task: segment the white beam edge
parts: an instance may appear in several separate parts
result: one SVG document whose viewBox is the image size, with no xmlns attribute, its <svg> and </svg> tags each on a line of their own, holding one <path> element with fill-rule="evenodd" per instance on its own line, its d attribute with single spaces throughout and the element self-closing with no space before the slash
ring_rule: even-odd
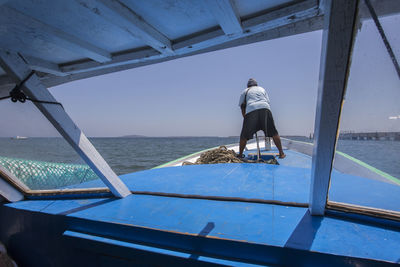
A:
<svg viewBox="0 0 400 267">
<path fill-rule="evenodd" d="M 101 12 L 103 18 L 106 19 L 115 25 L 126 30 L 139 39 L 156 50 L 163 54 L 169 55 L 173 55 L 174 53 L 171 45 L 171 41 L 165 36 L 144 20 L 132 10 L 123 4 L 118 1 L 102 0 L 96 0 L 99 4 L 113 12 L 114 16 L 107 15 L 107 12 Z M 88 9 L 92 11 L 94 9 Z"/>
<path fill-rule="evenodd" d="M 217 30 L 176 43 L 173 47 L 176 56 L 188 54 L 211 47 L 256 34 L 287 25 L 288 25 L 314 17 L 318 15 L 318 2 L 315 0 L 311 0 L 303 3 L 297 4 L 275 11 L 268 13 L 269 16 L 262 15 L 264 20 L 259 20 L 258 17 L 241 22 L 250 26 L 243 30 L 248 33 L 239 34 L 235 34 L 228 36 L 221 30 Z M 95 70 L 142 62 L 157 60 L 166 56 L 162 54 L 154 53 L 150 50 L 146 50 L 120 55 L 115 55 L 112 61 L 101 64 L 91 61 L 62 66 L 60 68 L 64 73 L 75 74 Z"/>
<path fill-rule="evenodd" d="M 200 54 L 248 44 L 263 41 L 310 32 L 322 29 L 323 21 L 323 16 L 317 16 L 312 18 L 283 26 L 256 34 L 247 36 L 243 38 L 236 39 L 203 49 L 194 51 L 191 53 L 183 54 L 178 56 L 168 57 L 154 57 L 150 60 L 143 60 L 139 62 L 135 62 L 128 64 L 121 63 L 114 66 L 109 66 L 105 68 L 100 68 L 91 71 L 81 72 L 63 77 L 47 76 L 41 78 L 42 83 L 47 87 L 51 87 L 77 80 L 125 70 L 162 62 L 166 61 Z M 147 49 L 139 52 L 124 54 L 129 61 L 132 57 L 141 58 L 136 53 L 148 53 L 147 57 L 156 52 L 151 49 Z"/>
<path fill-rule="evenodd" d="M 245 32 L 259 32 L 266 28 L 269 29 L 274 28 L 304 19 L 310 16 L 310 15 L 315 16 L 320 15 L 319 4 L 318 0 L 309 0 L 295 4 L 273 11 L 267 13 L 241 22 Z"/>
<path fill-rule="evenodd" d="M 116 197 L 125 197 L 131 194 L 127 187 L 113 171 L 83 133 L 75 124 L 65 111 L 60 105 L 53 104 L 39 103 L 34 102 L 35 105 L 44 115 L 79 155 L 92 169 L 99 177 Z M 16 54 L 4 51 L 0 51 L 0 63 L 3 68 L 9 75 L 13 76 L 19 80 L 23 80 L 31 71 L 24 61 Z M 56 101 L 47 88 L 43 86 L 37 76 L 34 75 L 24 83 L 23 90 L 26 95 L 34 99 L 46 101 Z"/>
<path fill-rule="evenodd" d="M 38 20 L 12 8 L 3 5 L 2 9 L 2 13 L 13 18 L 13 20 L 17 20 L 23 23 L 26 28 L 38 30 L 44 34 L 44 36 L 48 36 L 48 40 L 49 42 L 75 53 L 86 57 L 101 63 L 107 62 L 113 59 L 109 52 L 94 45 L 84 40 L 82 40 L 63 31 Z M 8 49 L 7 47 L 2 49 Z"/>
<path fill-rule="evenodd" d="M 62 72 L 58 65 L 58 64 L 40 59 L 35 57 L 30 56 L 22 55 L 23 57 L 27 62 L 30 68 L 34 70 L 59 76 L 65 76 L 69 74 Z"/>
<path fill-rule="evenodd" d="M 351 52 L 356 28 L 357 0 L 326 0 L 325 15 L 320 67 L 320 71 L 314 134 L 314 144 L 312 161 L 309 208 L 312 215 L 323 215 L 325 211 L 328 196 L 328 192 L 335 151 L 341 112 L 350 65 Z"/>
<path fill-rule="evenodd" d="M 242 33 L 243 29 L 241 24 L 240 17 L 232 0 L 206 0 L 202 2 L 204 3 L 204 7 L 208 9 L 215 18 L 226 35 L 229 35 L 237 33 Z"/>
<path fill-rule="evenodd" d="M 24 199 L 24 195 L 12 185 L 5 179 L 4 174 L 8 179 L 12 179 L 14 183 L 18 185 L 22 190 L 29 190 L 29 188 L 25 185 L 16 177 L 9 172 L 2 166 L 0 166 L 0 195 L 5 199 L 10 202 L 16 202 Z"/>
<path fill-rule="evenodd" d="M 319 0 L 319 8 L 322 14 L 323 12 L 324 14 L 326 3 L 328 1 L 324 0 Z"/>
</svg>

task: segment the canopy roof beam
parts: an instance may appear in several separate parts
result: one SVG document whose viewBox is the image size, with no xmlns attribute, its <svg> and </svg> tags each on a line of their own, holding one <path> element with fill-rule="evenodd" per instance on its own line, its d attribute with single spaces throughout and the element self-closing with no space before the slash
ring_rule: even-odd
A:
<svg viewBox="0 0 400 267">
<path fill-rule="evenodd" d="M 43 38 L 47 41 L 72 52 L 76 53 L 77 55 L 81 55 L 101 63 L 106 62 L 111 60 L 112 58 L 110 53 L 90 43 L 85 40 L 80 39 L 52 26 L 46 24 L 34 18 L 20 12 L 12 8 L 6 6 L 2 6 L 2 15 L 6 15 L 12 21 L 19 21 L 21 31 L 25 31 L 25 29 L 31 29 L 33 28 L 42 34 L 35 36 L 42 36 L 39 38 Z M 10 49 L 5 47 L 4 49 Z"/>
<path fill-rule="evenodd" d="M 211 31 L 182 41 L 178 42 L 173 45 L 175 56 L 180 56 L 194 53 L 198 51 L 212 47 L 257 34 L 288 25 L 294 25 L 295 23 L 310 19 L 315 19 L 319 11 L 318 0 L 308 0 L 252 18 L 242 21 L 244 33 L 239 33 L 228 36 L 220 29 Z M 92 61 L 88 61 L 69 64 L 66 64 L 60 67 L 62 71 L 67 73 L 72 74 L 107 68 L 116 67 L 136 63 L 140 64 L 149 61 L 161 60 L 166 57 L 164 54 L 154 53 L 157 51 L 145 50 L 130 52 L 123 54 L 115 55 L 112 61 L 101 64 Z M 305 28 L 310 26 L 304 25 Z"/>
<path fill-rule="evenodd" d="M 350 60 L 352 48 L 356 31 L 356 21 L 358 4 L 358 0 L 326 0 L 322 45 L 319 82 L 315 123 L 314 140 L 311 175 L 310 202 L 309 208 L 312 215 L 323 215 L 325 211 L 328 196 L 328 192 L 335 151 L 338 134 L 340 117 L 350 66 Z"/>
<path fill-rule="evenodd" d="M 232 0 L 205 0 L 204 3 L 205 8 L 209 9 L 210 11 L 218 22 L 220 26 L 226 35 L 229 35 L 237 33 L 242 33 L 243 29 L 241 24 L 240 17 Z"/>
<path fill-rule="evenodd" d="M 102 17 L 107 20 L 121 28 L 129 32 L 134 36 L 161 53 L 167 55 L 173 55 L 174 53 L 172 47 L 171 42 L 168 38 L 158 31 L 152 26 L 145 21 L 131 9 L 117 0 L 95 0 L 100 6 L 98 8 L 102 9 L 107 8 L 109 12 L 100 12 Z M 96 9 L 90 8 L 88 9 L 92 11 Z"/>
<path fill-rule="evenodd" d="M 58 65 L 52 62 L 46 61 L 39 58 L 28 56 L 23 55 L 23 57 L 27 62 L 29 66 L 32 70 L 34 70 L 59 76 L 65 76 L 68 74 L 63 72 L 62 72 Z"/>
<path fill-rule="evenodd" d="M 84 134 L 75 124 L 62 107 L 61 105 L 39 102 L 33 102 L 36 106 L 79 155 L 92 169 L 116 197 L 124 197 L 131 194 L 129 190 L 126 186 L 112 170 L 106 162 L 90 142 Z M 0 50 L 0 65 L 10 77 L 18 83 L 26 78 L 32 71 L 28 66 L 23 58 L 16 54 L 11 52 Z M 22 90 L 30 98 L 43 101 L 56 102 L 55 98 L 51 94 L 46 87 L 42 85 L 38 77 L 34 73 L 23 85 Z"/>
</svg>

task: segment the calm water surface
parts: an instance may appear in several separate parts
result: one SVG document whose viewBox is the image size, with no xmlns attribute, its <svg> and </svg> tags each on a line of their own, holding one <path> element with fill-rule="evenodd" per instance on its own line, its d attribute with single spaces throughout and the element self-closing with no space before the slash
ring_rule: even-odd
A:
<svg viewBox="0 0 400 267">
<path fill-rule="evenodd" d="M 118 175 L 152 168 L 162 164 L 201 150 L 216 146 L 230 144 L 238 142 L 238 137 L 164 137 L 162 138 L 89 138 L 94 145 Z M 31 138 L 24 140 L 13 140 L 9 138 L 0 138 L 0 156 L 30 159 L 35 160 L 55 162 L 74 163 L 83 163 L 66 141 L 61 138 Z M 337 149 L 369 164 L 395 177 L 400 178 L 400 141 L 373 141 L 339 140 Z M 296 140 L 312 142 L 312 140 L 305 138 L 297 137 Z"/>
</svg>

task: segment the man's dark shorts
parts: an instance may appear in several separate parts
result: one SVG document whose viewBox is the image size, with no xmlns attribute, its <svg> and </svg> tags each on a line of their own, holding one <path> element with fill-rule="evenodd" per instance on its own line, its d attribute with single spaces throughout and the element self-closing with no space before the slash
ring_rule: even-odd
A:
<svg viewBox="0 0 400 267">
<path fill-rule="evenodd" d="M 255 133 L 260 130 L 264 131 L 265 135 L 269 137 L 272 137 L 278 134 L 277 130 L 276 130 L 274 122 L 271 111 L 268 109 L 257 109 L 245 115 L 242 128 L 241 135 L 241 139 L 245 139 L 247 140 L 252 139 Z"/>
</svg>

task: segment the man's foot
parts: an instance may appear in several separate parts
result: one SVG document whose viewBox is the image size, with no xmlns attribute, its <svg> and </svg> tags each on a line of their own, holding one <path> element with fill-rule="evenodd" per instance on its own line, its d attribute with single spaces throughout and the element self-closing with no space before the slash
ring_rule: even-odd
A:
<svg viewBox="0 0 400 267">
<path fill-rule="evenodd" d="M 237 154 L 236 157 L 241 159 L 245 157 L 244 156 L 243 154 Z"/>
<path fill-rule="evenodd" d="M 285 155 L 283 152 L 279 154 L 279 158 L 282 159 L 286 157 L 286 153 Z"/>
</svg>

